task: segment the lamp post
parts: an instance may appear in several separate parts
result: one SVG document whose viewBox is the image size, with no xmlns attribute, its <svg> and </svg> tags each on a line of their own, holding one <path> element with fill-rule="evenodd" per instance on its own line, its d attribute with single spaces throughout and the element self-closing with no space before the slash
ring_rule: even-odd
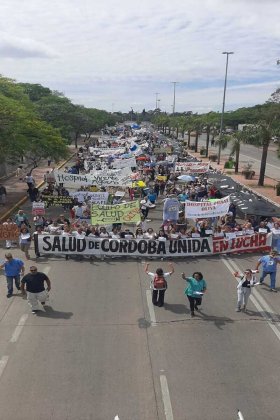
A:
<svg viewBox="0 0 280 420">
<path fill-rule="evenodd" d="M 226 64 L 225 77 L 224 84 L 223 101 L 222 110 L 220 127 L 219 138 L 218 160 L 218 162 L 216 163 L 220 164 L 221 152 L 221 142 L 223 127 L 224 114 L 225 104 L 225 99 L 227 83 L 227 79 L 228 63 L 228 59 L 229 55 L 234 54 L 234 52 L 224 52 L 221 54 L 226 54 Z"/>
<path fill-rule="evenodd" d="M 170 82 L 174 85 L 173 94 L 173 104 L 172 113 L 174 117 L 175 111 L 175 106 L 176 90 L 176 84 L 179 82 L 174 81 L 176 82 Z"/>
<path fill-rule="evenodd" d="M 158 107 L 158 97 L 159 93 L 157 92 L 155 93 L 156 97 L 156 105 L 155 109 L 159 108 Z"/>
</svg>

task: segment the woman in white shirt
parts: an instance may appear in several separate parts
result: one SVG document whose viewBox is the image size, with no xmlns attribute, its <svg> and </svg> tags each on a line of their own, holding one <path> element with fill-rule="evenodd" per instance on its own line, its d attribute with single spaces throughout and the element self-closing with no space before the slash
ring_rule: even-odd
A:
<svg viewBox="0 0 280 420">
<path fill-rule="evenodd" d="M 152 228 L 148 228 L 146 232 L 144 234 L 144 238 L 147 239 L 148 239 L 152 240 L 156 238 L 156 234 Z"/>
</svg>

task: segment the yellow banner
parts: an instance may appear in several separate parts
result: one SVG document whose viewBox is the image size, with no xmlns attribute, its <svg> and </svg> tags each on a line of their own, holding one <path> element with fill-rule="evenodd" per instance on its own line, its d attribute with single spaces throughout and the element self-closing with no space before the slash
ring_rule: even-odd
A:
<svg viewBox="0 0 280 420">
<path fill-rule="evenodd" d="M 100 205 L 96 204 L 91 206 L 91 224 L 94 225 L 99 224 L 99 225 L 103 224 L 122 223 L 136 223 L 140 220 L 140 216 L 139 201 L 134 201 L 130 202 L 113 205 Z"/>
<path fill-rule="evenodd" d="M 167 179 L 167 176 L 163 175 L 157 175 L 156 179 L 160 181 L 164 181 L 164 183 Z"/>
</svg>

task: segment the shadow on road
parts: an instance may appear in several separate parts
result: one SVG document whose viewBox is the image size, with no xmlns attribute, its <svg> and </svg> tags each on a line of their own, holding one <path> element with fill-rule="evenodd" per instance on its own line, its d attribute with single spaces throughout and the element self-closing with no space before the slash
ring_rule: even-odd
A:
<svg viewBox="0 0 280 420">
<path fill-rule="evenodd" d="M 164 303 L 164 309 L 177 314 L 186 314 L 187 312 L 186 305 L 180 304 L 172 304 Z"/>
<path fill-rule="evenodd" d="M 73 313 L 71 312 L 65 312 L 54 310 L 51 306 L 45 305 L 44 307 L 45 311 L 46 312 L 42 311 L 37 312 L 37 316 L 40 317 L 50 318 L 57 319 L 70 319 L 73 315 Z"/>
</svg>

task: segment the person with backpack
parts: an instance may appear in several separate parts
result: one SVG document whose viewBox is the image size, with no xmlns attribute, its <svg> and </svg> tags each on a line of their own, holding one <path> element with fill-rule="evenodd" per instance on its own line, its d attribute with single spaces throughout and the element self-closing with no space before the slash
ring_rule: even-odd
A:
<svg viewBox="0 0 280 420">
<path fill-rule="evenodd" d="M 164 298 L 167 287 L 167 282 L 166 278 L 170 276 L 174 273 L 174 267 L 172 263 L 171 262 L 168 264 L 170 268 L 170 272 L 164 272 L 162 268 L 157 268 L 155 273 L 149 271 L 149 263 L 146 263 L 145 270 L 144 268 L 145 273 L 149 275 L 151 279 L 150 286 L 152 290 L 152 301 L 153 305 L 160 307 L 164 306 Z"/>
<path fill-rule="evenodd" d="M 257 284 L 256 275 L 254 274 L 258 272 L 258 270 L 245 269 L 244 274 L 237 272 L 234 273 L 234 276 L 239 279 L 239 281 L 237 287 L 237 303 L 236 312 L 241 312 L 241 307 L 245 313 L 249 297 L 250 296 L 252 287 Z"/>
<path fill-rule="evenodd" d="M 202 302 L 202 297 L 204 293 L 205 293 L 207 289 L 207 285 L 205 280 L 203 278 L 203 274 L 200 272 L 194 272 L 192 276 L 193 277 L 186 277 L 184 272 L 183 274 L 182 272 L 182 278 L 187 281 L 188 285 L 186 289 L 185 290 L 185 294 L 187 297 L 189 301 L 190 305 L 191 317 L 195 317 L 194 310 L 199 310 L 198 306 L 200 306 Z"/>
</svg>

